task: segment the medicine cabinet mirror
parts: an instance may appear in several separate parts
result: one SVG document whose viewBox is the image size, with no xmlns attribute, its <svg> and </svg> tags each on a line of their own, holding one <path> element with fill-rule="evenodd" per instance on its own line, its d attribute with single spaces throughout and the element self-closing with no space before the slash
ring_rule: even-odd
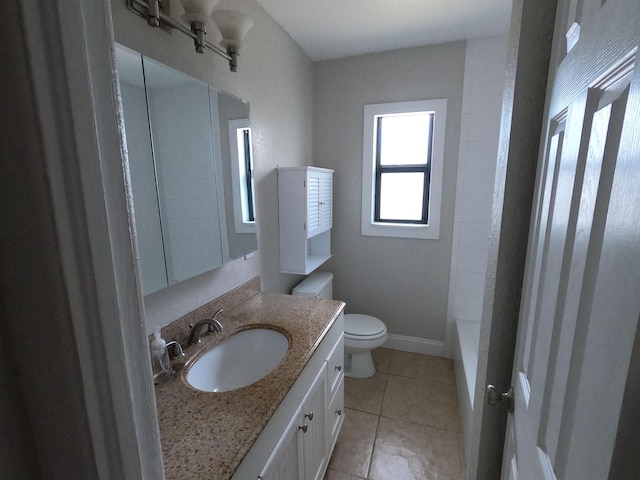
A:
<svg viewBox="0 0 640 480">
<path fill-rule="evenodd" d="M 257 250 L 249 104 L 214 87 L 120 45 L 116 45 L 116 60 L 122 99 L 133 207 L 143 291 L 145 295 L 213 269 Z"/>
</svg>

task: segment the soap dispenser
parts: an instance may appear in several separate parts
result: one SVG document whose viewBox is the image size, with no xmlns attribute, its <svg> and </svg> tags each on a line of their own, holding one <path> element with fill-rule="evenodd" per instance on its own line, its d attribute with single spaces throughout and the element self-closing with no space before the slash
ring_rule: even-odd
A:
<svg viewBox="0 0 640 480">
<path fill-rule="evenodd" d="M 167 343 L 161 336 L 160 329 L 156 329 L 153 334 L 153 339 L 151 343 L 151 355 L 154 383 L 158 384 L 163 382 L 170 378 L 173 373 L 167 348 Z"/>
</svg>

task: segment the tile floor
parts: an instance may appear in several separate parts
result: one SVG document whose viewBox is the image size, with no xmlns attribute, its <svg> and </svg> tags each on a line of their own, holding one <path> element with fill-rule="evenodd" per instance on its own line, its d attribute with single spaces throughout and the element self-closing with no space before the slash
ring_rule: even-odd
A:
<svg viewBox="0 0 640 480">
<path fill-rule="evenodd" d="M 380 348 L 372 352 L 377 373 L 369 379 L 345 378 L 345 420 L 325 476 L 324 480 L 458 480 L 462 479 L 461 451 L 462 441 L 456 388 L 452 361 L 448 359 Z"/>
</svg>

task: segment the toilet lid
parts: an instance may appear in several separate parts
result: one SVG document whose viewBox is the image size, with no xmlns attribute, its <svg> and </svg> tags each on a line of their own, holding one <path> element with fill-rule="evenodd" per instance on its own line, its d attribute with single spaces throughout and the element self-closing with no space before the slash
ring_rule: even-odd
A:
<svg viewBox="0 0 640 480">
<path fill-rule="evenodd" d="M 348 314 L 344 316 L 344 328 L 345 334 L 352 336 L 368 336 L 379 335 L 386 331 L 386 326 L 382 321 L 375 317 L 362 314 Z"/>
</svg>

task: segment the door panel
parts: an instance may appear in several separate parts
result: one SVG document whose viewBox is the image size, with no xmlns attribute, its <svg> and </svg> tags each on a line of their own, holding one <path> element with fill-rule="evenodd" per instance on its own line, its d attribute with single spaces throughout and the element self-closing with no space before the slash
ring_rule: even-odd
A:
<svg viewBox="0 0 640 480">
<path fill-rule="evenodd" d="M 610 208 L 611 199 L 617 197 L 617 188 L 613 185 L 622 129 L 626 125 L 625 114 L 629 92 L 625 90 L 609 107 L 603 107 L 596 115 L 610 119 L 605 125 L 601 118 L 601 133 L 606 133 L 603 146 L 597 145 L 586 175 L 591 174 L 591 188 L 597 189 L 596 202 L 585 214 L 592 222 L 589 237 L 581 240 L 586 254 L 584 275 L 577 314 L 576 331 L 571 348 L 572 356 L 567 377 L 567 392 L 558 445 L 558 470 L 567 478 L 587 478 L 590 474 L 596 478 L 606 478 L 616 434 L 620 409 L 638 316 L 637 289 L 635 297 L 628 297 L 619 302 L 615 298 L 628 282 L 637 287 L 639 276 L 630 268 L 639 251 L 625 260 L 625 251 L 618 251 L 618 231 L 607 224 L 609 220 L 620 216 L 622 212 Z M 626 263 L 616 272 L 602 270 L 602 256 Z M 638 222 L 638 217 L 622 217 L 625 222 Z M 619 179 L 621 189 L 630 178 Z M 631 118 L 637 117 L 637 111 L 632 113 Z M 606 108 L 612 111 L 604 114 Z"/>
<path fill-rule="evenodd" d="M 525 286 L 524 290 L 523 307 L 529 313 L 525 318 L 527 340 L 524 344 L 525 351 L 523 352 L 522 363 L 519 368 L 524 371 L 526 364 L 528 372 L 530 369 L 531 352 L 533 345 L 535 321 L 527 321 L 536 317 L 537 302 L 531 299 L 538 299 L 538 292 L 541 282 L 542 268 L 544 256 L 544 250 L 546 243 L 546 230 L 538 230 L 533 238 L 532 250 L 536 251 L 532 276 L 529 289 Z M 544 178 L 544 183 L 542 187 L 543 195 L 536 225 L 547 225 L 549 217 L 551 205 L 555 203 L 557 185 L 558 171 L 560 164 L 560 156 L 563 150 L 564 138 L 565 118 L 559 118 L 555 123 L 557 124 L 555 133 L 551 139 L 548 154 L 547 174 Z M 527 384 L 530 379 L 525 375 Z M 566 117 L 565 111 L 561 117 Z"/>
</svg>

